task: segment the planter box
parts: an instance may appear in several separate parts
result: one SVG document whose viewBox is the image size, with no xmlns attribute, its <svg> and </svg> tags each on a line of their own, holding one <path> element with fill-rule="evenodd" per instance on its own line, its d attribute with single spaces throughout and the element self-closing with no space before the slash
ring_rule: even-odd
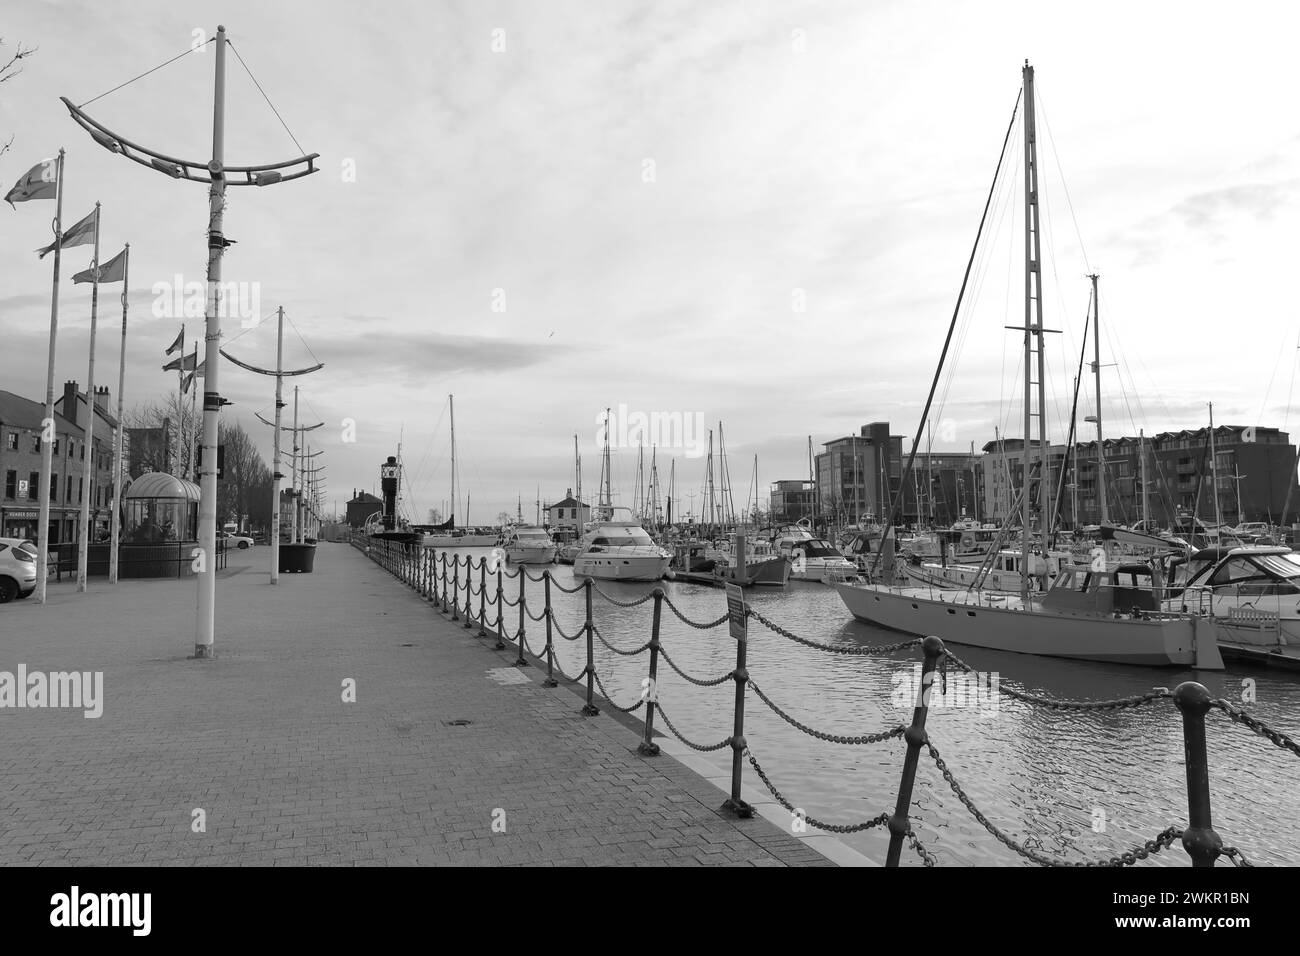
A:
<svg viewBox="0 0 1300 956">
<path fill-rule="evenodd" d="M 316 544 L 287 544 L 283 543 L 279 546 L 278 569 L 279 573 L 313 573 Z"/>
</svg>

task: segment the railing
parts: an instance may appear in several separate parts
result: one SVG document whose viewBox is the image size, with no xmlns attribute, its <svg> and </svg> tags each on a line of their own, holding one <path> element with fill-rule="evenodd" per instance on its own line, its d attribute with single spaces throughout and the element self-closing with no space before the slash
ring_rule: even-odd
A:
<svg viewBox="0 0 1300 956">
<path fill-rule="evenodd" d="M 178 578 L 193 575 L 193 550 L 198 547 L 197 542 L 178 541 L 147 544 L 122 543 L 119 547 L 119 578 Z M 48 573 L 56 581 L 62 581 L 65 576 L 75 578 L 78 570 L 79 546 L 77 541 L 48 545 Z M 110 545 L 106 542 L 88 544 L 87 561 L 87 577 L 107 577 L 109 571 Z M 223 542 L 217 541 L 216 570 L 227 568 L 227 548 Z"/>
<path fill-rule="evenodd" d="M 743 764 L 747 762 L 776 802 L 811 827 L 845 835 L 884 826 L 890 835 L 885 866 L 898 866 L 905 842 L 928 867 L 938 861 L 918 840 L 908 816 L 918 766 L 923 749 L 969 814 L 1000 843 L 1025 859 L 1043 866 L 1126 867 L 1180 842 L 1196 867 L 1212 867 L 1221 855 L 1237 866 L 1252 866 L 1238 848 L 1226 846 L 1212 827 L 1205 717 L 1211 709 L 1299 757 L 1300 744 L 1211 694 L 1203 685 L 1187 680 L 1171 690 L 1160 686 L 1145 694 L 1112 700 L 1067 700 L 1025 693 L 998 683 L 997 692 L 1028 705 L 1070 712 L 1119 710 L 1173 704 L 1182 716 L 1189 825 L 1170 826 L 1123 853 L 1090 861 L 1075 861 L 1050 856 L 1010 836 L 987 818 L 956 778 L 925 729 L 935 679 L 945 694 L 949 666 L 967 674 L 974 671 L 934 636 L 882 646 L 820 643 L 795 634 L 747 606 L 745 616 L 778 636 L 816 652 L 854 656 L 879 656 L 919 648 L 924 661 L 911 722 L 857 737 L 825 733 L 802 722 L 771 699 L 750 676 L 747 667 L 747 639 L 737 639 L 735 667 L 727 673 L 710 679 L 689 674 L 672 659 L 660 638 L 663 607 L 692 629 L 711 630 L 729 622 L 729 614 L 702 623 L 688 618 L 658 586 L 635 600 L 620 601 L 605 593 L 589 577 L 575 587 L 565 587 L 546 570 L 536 577 L 523 566 L 510 570 L 498 556 L 479 558 L 354 535 L 351 543 L 441 611 L 482 637 L 495 638 L 497 650 L 516 644 L 515 666 L 530 666 L 525 650 L 546 667 L 545 687 L 558 687 L 556 675 L 571 685 L 586 681 L 582 714 L 597 715 L 596 688 L 610 708 L 629 715 L 645 707 L 644 734 L 637 751 L 651 757 L 661 752 L 653 740 L 656 717 L 684 746 L 701 753 L 732 749 L 732 786 L 722 808 L 743 819 L 752 816 L 754 809 L 741 798 Z M 773 784 L 745 737 L 745 701 L 749 691 L 781 720 L 814 739 L 843 746 L 870 745 L 901 737 L 908 746 L 893 810 L 853 824 L 831 823 L 807 816 Z M 661 660 L 686 682 L 705 689 L 735 682 L 731 735 L 712 744 L 689 740 L 673 725 L 660 700 L 658 677 Z M 650 654 L 640 698 L 628 707 L 614 703 L 592 658 L 596 640 L 619 658 Z M 649 640 L 635 648 L 620 648 L 606 639 L 592 616 L 595 596 L 613 607 L 632 609 L 653 601 Z M 566 633 L 555 616 L 552 591 L 583 595 L 584 620 L 572 633 Z M 585 666 L 575 675 L 565 674 L 556 660 L 554 635 L 567 642 L 585 641 Z M 525 629 L 529 620 L 545 624 L 545 644 L 538 650 L 529 643 Z M 543 603 L 539 614 L 530 609 L 525 581 L 543 584 Z M 504 611 L 518 607 L 518 629 L 507 638 Z M 515 599 L 506 599 L 505 579 L 519 579 Z"/>
</svg>

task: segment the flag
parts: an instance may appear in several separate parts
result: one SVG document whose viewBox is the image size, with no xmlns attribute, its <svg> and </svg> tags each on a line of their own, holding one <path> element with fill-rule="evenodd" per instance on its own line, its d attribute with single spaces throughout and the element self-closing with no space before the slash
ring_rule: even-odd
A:
<svg viewBox="0 0 1300 956">
<path fill-rule="evenodd" d="M 104 283 L 124 281 L 125 277 L 126 257 L 125 249 L 103 265 L 99 267 L 99 282 Z M 95 268 L 91 268 L 75 274 L 73 278 L 73 283 L 90 283 L 94 281 Z"/>
<path fill-rule="evenodd" d="M 206 360 L 199 363 L 197 369 L 194 371 L 198 378 L 205 378 L 205 374 Z"/>
<path fill-rule="evenodd" d="M 61 244 L 57 241 L 37 251 L 40 258 L 55 250 L 56 246 L 63 248 L 91 243 L 94 239 L 96 214 L 94 210 L 82 220 L 63 233 Z"/>
<path fill-rule="evenodd" d="M 172 345 L 167 348 L 165 354 L 169 355 L 182 347 L 184 336 L 184 329 L 182 326 L 182 330 L 178 334 Z"/>
<path fill-rule="evenodd" d="M 15 202 L 23 202 L 38 199 L 55 199 L 57 192 L 57 161 L 53 159 L 44 159 L 25 174 L 3 198 L 13 207 Z"/>
<path fill-rule="evenodd" d="M 182 394 L 187 394 L 191 384 L 195 376 L 194 372 L 191 373 L 183 377 L 181 389 Z"/>
<path fill-rule="evenodd" d="M 196 355 L 192 353 L 189 355 L 183 355 L 175 359 L 163 366 L 164 371 L 178 370 L 181 371 L 193 371 L 195 367 Z"/>
</svg>

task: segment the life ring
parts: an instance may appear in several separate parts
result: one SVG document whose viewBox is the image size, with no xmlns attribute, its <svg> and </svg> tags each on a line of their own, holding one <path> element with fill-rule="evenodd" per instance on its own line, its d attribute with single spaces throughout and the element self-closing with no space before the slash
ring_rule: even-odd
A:
<svg viewBox="0 0 1300 956">
<path fill-rule="evenodd" d="M 962 535 L 961 540 L 961 545 L 966 548 L 972 548 L 976 545 L 975 535 L 968 533 Z"/>
</svg>

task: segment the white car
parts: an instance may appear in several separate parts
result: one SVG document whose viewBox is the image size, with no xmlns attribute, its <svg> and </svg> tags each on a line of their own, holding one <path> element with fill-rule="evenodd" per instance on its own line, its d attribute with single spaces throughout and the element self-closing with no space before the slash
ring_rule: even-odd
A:
<svg viewBox="0 0 1300 956">
<path fill-rule="evenodd" d="M 23 539 L 15 538 L 0 538 L 0 603 L 6 603 L 16 598 L 20 599 L 28 596 L 35 590 L 37 573 L 35 546 Z"/>
<path fill-rule="evenodd" d="M 224 542 L 227 548 L 234 547 L 241 549 L 245 549 L 251 547 L 254 543 L 253 537 L 224 531 L 218 531 L 217 536 L 219 542 Z"/>
</svg>

